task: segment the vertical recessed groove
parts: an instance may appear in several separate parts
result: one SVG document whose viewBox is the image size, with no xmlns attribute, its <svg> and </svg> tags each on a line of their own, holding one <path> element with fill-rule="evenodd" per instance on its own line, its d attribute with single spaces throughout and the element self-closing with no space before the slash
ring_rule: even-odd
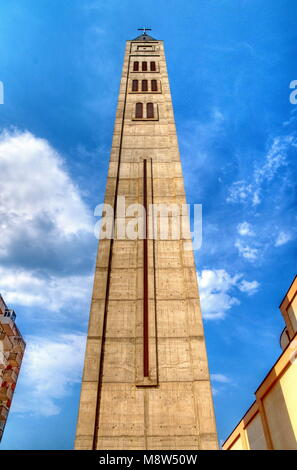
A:
<svg viewBox="0 0 297 470">
<path fill-rule="evenodd" d="M 153 159 L 151 158 L 151 202 L 151 212 L 150 216 L 151 218 L 152 236 L 153 258 L 153 266 L 154 288 L 154 300 L 155 322 L 155 342 L 156 364 L 156 380 L 158 383 L 158 352 L 157 341 L 158 336 L 157 313 L 157 295 L 156 288 L 157 284 L 156 271 L 156 246 L 155 242 L 156 238 L 155 229 L 155 224 L 154 201 L 154 190 L 153 167 Z"/>
<path fill-rule="evenodd" d="M 143 373 L 144 377 L 149 377 L 149 334 L 148 330 L 149 326 L 148 311 L 148 235 L 148 225 L 147 202 L 147 161 L 146 158 L 143 162 L 143 194 L 144 216 L 144 228 L 143 251 Z"/>
<path fill-rule="evenodd" d="M 109 254 L 107 276 L 105 304 L 102 333 L 102 340 L 100 360 L 98 379 L 98 384 L 95 419 L 93 439 L 92 450 L 96 450 L 97 446 L 100 414 L 101 393 L 103 372 L 104 354 L 106 335 L 107 314 L 109 301 L 110 279 L 115 232 L 115 228 L 117 208 L 117 201 L 120 172 L 121 157 L 125 115 L 126 107 L 128 84 L 129 71 L 130 67 L 130 55 L 128 59 L 126 78 L 125 96 L 124 101 L 122 117 L 120 143 L 118 161 L 114 202 L 114 206 L 113 228 Z"/>
</svg>

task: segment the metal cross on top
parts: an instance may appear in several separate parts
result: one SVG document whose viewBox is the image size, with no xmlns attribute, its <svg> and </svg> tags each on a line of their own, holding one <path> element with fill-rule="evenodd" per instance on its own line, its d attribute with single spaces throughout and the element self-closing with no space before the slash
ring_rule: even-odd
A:
<svg viewBox="0 0 297 470">
<path fill-rule="evenodd" d="M 143 34 L 146 34 L 146 31 L 151 31 L 151 28 L 138 28 L 138 31 L 143 31 Z"/>
</svg>

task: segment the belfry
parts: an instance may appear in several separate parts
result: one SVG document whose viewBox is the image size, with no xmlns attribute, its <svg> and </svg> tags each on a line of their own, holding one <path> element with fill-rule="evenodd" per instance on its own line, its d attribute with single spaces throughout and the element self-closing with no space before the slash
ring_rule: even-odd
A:
<svg viewBox="0 0 297 470">
<path fill-rule="evenodd" d="M 163 44 L 146 33 L 148 29 L 144 28 L 137 38 L 127 41 L 113 136 L 105 199 L 112 211 L 109 216 L 113 228 L 111 237 L 101 237 L 97 257 L 75 444 L 75 449 L 217 449 L 217 438 L 210 382 L 191 237 L 188 231 L 180 230 L 179 235 L 172 236 L 174 224 L 188 223 L 188 216 L 182 211 L 158 211 L 159 206 L 179 209 L 186 204 L 183 179 Z M 141 225 L 141 236 L 119 234 L 118 226 L 127 226 L 132 223 L 134 227 Z M 133 221 L 134 212 L 140 205 L 143 209 L 142 215 Z M 120 210 L 120 202 L 124 197 L 126 212 Z M 167 225 L 171 230 L 163 230 Z"/>
</svg>

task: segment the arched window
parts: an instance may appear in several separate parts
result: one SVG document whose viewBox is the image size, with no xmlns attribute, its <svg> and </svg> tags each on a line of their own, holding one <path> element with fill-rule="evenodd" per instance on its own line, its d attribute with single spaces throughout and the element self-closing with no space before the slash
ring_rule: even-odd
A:
<svg viewBox="0 0 297 470">
<path fill-rule="evenodd" d="M 152 71 L 156 71 L 156 63 L 154 62 L 150 62 L 150 70 Z"/>
<path fill-rule="evenodd" d="M 151 81 L 151 91 L 156 91 L 158 90 L 157 85 L 157 79 L 156 81 L 155 79 Z"/>
<path fill-rule="evenodd" d="M 154 107 L 153 103 L 147 103 L 147 118 L 154 118 Z"/>
<path fill-rule="evenodd" d="M 142 91 L 148 91 L 148 81 L 146 80 L 142 80 Z"/>
<path fill-rule="evenodd" d="M 142 62 L 142 71 L 147 71 L 147 62 Z"/>
<path fill-rule="evenodd" d="M 136 118 L 143 118 L 143 104 L 139 102 L 137 103 L 136 104 L 136 110 L 135 114 Z"/>
<path fill-rule="evenodd" d="M 138 80 L 133 80 L 132 83 L 132 91 L 137 92 L 138 90 Z"/>
<path fill-rule="evenodd" d="M 139 63 L 137 60 L 135 63 L 134 61 L 133 67 L 133 71 L 138 71 L 139 69 Z"/>
</svg>

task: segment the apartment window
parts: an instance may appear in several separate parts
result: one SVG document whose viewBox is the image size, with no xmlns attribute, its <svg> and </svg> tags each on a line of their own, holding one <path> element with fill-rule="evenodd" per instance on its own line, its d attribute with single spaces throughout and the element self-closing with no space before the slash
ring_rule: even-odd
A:
<svg viewBox="0 0 297 470">
<path fill-rule="evenodd" d="M 154 118 L 154 107 L 153 103 L 147 103 L 147 118 Z"/>
<path fill-rule="evenodd" d="M 138 102 L 137 104 L 136 102 L 136 108 L 135 117 L 138 118 L 143 118 L 143 104 Z"/>
<path fill-rule="evenodd" d="M 142 71 L 147 71 L 147 62 L 142 62 Z"/>
<path fill-rule="evenodd" d="M 154 62 L 150 62 L 150 70 L 152 71 L 156 71 L 156 63 Z"/>
<path fill-rule="evenodd" d="M 132 83 L 132 90 L 133 92 L 137 92 L 138 90 L 138 80 L 133 80 Z"/>
<path fill-rule="evenodd" d="M 137 60 L 135 63 L 134 61 L 133 67 L 133 71 L 139 71 L 139 63 Z"/>
<path fill-rule="evenodd" d="M 142 80 L 142 91 L 147 92 L 148 90 L 148 81 L 146 80 Z"/>
<path fill-rule="evenodd" d="M 151 81 L 151 91 L 156 91 L 158 90 L 157 83 L 157 79 L 156 81 L 155 79 Z"/>
</svg>

